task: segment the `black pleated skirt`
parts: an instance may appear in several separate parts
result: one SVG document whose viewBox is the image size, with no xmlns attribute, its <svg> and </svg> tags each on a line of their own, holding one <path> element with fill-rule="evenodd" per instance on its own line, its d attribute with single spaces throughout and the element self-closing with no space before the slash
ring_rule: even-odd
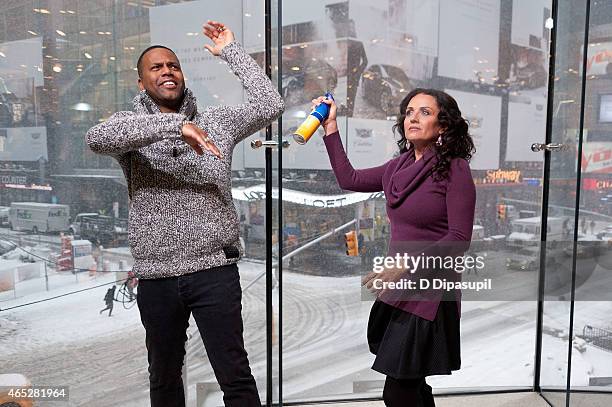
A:
<svg viewBox="0 0 612 407">
<path fill-rule="evenodd" d="M 461 361 L 460 354 L 460 325 L 456 301 L 441 301 L 434 321 L 430 321 L 392 306 L 380 301 L 375 301 L 370 313 L 367 334 L 370 351 L 377 356 L 371 369 L 397 379 L 405 379 L 438 375 L 447 375 L 460 368 Z"/>
</svg>

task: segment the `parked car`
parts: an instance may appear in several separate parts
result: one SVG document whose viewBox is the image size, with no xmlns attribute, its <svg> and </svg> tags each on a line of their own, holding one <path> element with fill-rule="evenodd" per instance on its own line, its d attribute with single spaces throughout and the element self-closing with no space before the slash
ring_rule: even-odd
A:
<svg viewBox="0 0 612 407">
<path fill-rule="evenodd" d="M 100 215 L 97 213 L 80 213 L 75 216 L 75 217 L 69 228 L 69 233 L 74 236 L 80 236 L 81 230 L 81 225 L 83 221 L 84 218 L 89 217 L 96 217 Z"/>
<path fill-rule="evenodd" d="M 376 64 L 370 66 L 362 75 L 361 82 L 361 86 L 364 99 L 371 105 L 379 108 L 388 115 L 396 114 L 399 105 L 401 101 L 414 87 L 412 82 L 401 68 L 395 66 L 383 64 Z"/>
<path fill-rule="evenodd" d="M 0 206 L 0 227 L 5 227 L 9 225 L 9 213 L 10 207 Z"/>
<path fill-rule="evenodd" d="M 112 246 L 127 245 L 128 235 L 128 220 L 94 213 L 79 213 L 75 218 L 69 229 L 70 233 L 79 239 L 88 240 L 97 245 Z"/>
<path fill-rule="evenodd" d="M 597 238 L 603 241 L 610 242 L 612 242 L 612 228 L 611 226 L 607 226 L 606 228 L 598 233 L 596 234 Z"/>
<path fill-rule="evenodd" d="M 509 255 L 506 260 L 506 267 L 508 270 L 527 271 L 534 271 L 539 269 L 540 260 L 540 256 L 539 247 L 526 247 L 520 250 L 516 250 Z"/>
<path fill-rule="evenodd" d="M 282 95 L 287 107 L 309 102 L 316 97 L 323 95 L 327 92 L 334 92 L 337 85 L 337 71 L 329 64 L 321 60 L 313 61 L 309 60 L 307 61 L 285 61 L 283 65 L 287 67 L 283 70 L 282 81 Z"/>
</svg>

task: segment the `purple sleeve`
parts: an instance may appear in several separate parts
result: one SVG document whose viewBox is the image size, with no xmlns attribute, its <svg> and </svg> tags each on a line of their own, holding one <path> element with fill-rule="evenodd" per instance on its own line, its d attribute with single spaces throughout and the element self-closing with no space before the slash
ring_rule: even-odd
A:
<svg viewBox="0 0 612 407">
<path fill-rule="evenodd" d="M 388 163 L 377 167 L 355 170 L 349 160 L 343 147 L 339 133 L 338 131 L 324 137 L 325 144 L 333 170 L 339 185 L 343 189 L 358 192 L 377 192 L 383 190 L 383 186 L 382 179 Z"/>
<path fill-rule="evenodd" d="M 446 194 L 446 198 L 448 231 L 444 236 L 426 250 L 426 252 L 432 255 L 461 255 L 469 249 L 473 228 L 473 224 L 475 211 L 476 193 L 475 187 L 468 162 L 463 159 L 455 159 L 451 162 Z"/>
<path fill-rule="evenodd" d="M 456 159 L 451 162 L 446 198 L 448 225 L 448 233 L 440 240 L 447 241 L 464 241 L 469 243 L 464 249 L 468 249 L 472 234 L 475 209 L 476 195 L 475 187 L 468 162 L 463 159 Z"/>
</svg>

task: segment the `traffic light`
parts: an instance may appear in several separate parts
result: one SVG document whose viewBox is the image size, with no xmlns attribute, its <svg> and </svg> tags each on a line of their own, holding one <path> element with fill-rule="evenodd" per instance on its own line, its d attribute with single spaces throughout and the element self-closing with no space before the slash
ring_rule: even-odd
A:
<svg viewBox="0 0 612 407">
<path fill-rule="evenodd" d="M 346 254 L 349 256 L 358 256 L 359 254 L 359 250 L 357 236 L 356 231 L 353 230 L 345 234 Z"/>
<path fill-rule="evenodd" d="M 497 207 L 497 215 L 498 219 L 503 220 L 506 218 L 506 205 L 504 204 L 498 204 Z"/>
</svg>

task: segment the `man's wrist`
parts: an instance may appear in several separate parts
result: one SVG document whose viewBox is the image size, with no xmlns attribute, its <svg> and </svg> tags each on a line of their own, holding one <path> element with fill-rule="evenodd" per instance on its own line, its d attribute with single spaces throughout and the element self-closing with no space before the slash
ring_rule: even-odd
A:
<svg viewBox="0 0 612 407">
<path fill-rule="evenodd" d="M 183 133 L 183 129 L 185 125 L 191 124 L 192 125 L 197 126 L 197 124 L 196 123 L 192 121 L 187 118 L 186 118 L 180 123 L 180 127 L 179 130 L 181 134 Z"/>
<path fill-rule="evenodd" d="M 232 44 L 236 43 L 236 39 L 233 39 L 233 40 L 226 44 L 220 49 L 219 54 L 218 56 L 224 58 L 222 59 L 226 59 L 226 55 L 228 51 L 229 51 L 233 48 Z"/>
</svg>

